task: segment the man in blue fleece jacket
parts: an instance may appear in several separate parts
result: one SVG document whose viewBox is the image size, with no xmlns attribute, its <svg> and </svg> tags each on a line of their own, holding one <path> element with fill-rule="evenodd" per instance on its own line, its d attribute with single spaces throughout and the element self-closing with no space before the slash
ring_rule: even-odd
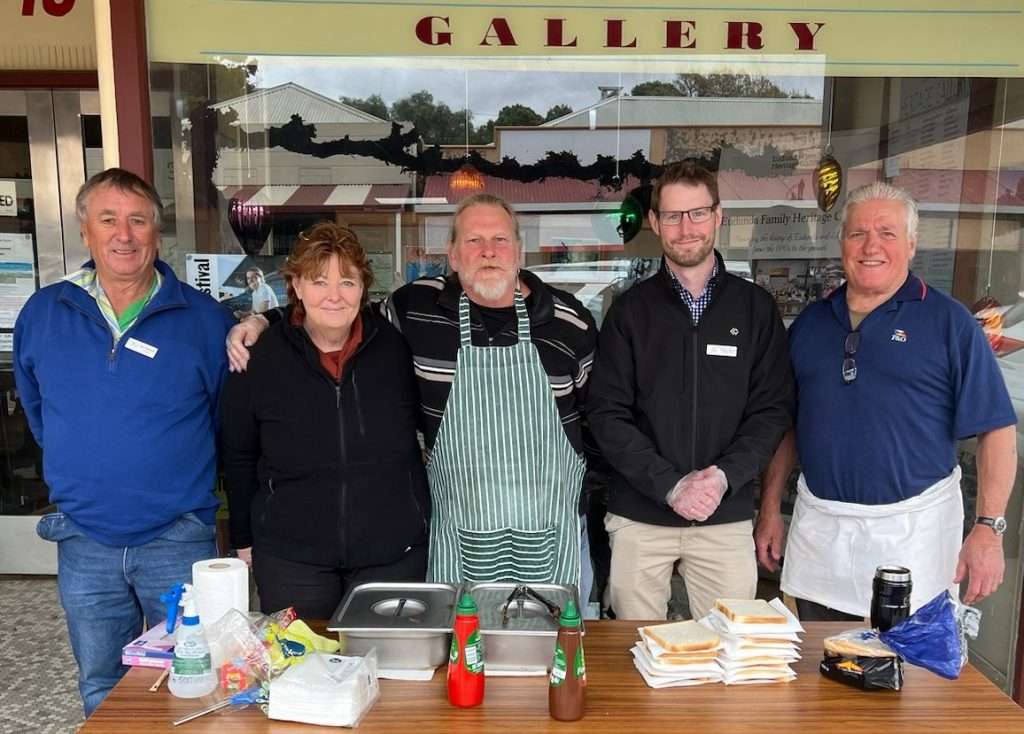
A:
<svg viewBox="0 0 1024 734">
<path fill-rule="evenodd" d="M 133 173 L 115 167 L 90 178 L 75 200 L 83 239 L 93 259 L 80 270 L 41 290 L 28 300 L 15 325 L 14 343 L 16 383 L 33 433 L 43 451 L 44 477 L 58 511 L 39 520 L 38 535 L 58 543 L 58 584 L 80 677 L 79 687 L 87 717 L 128 669 L 120 664 L 121 648 L 147 626 L 161 621 L 166 613 L 158 597 L 176 582 L 190 581 L 192 562 L 215 556 L 216 405 L 227 369 L 223 343 L 232 318 L 215 300 L 179 282 L 168 265 L 157 259 L 162 208 L 157 191 Z"/>
</svg>

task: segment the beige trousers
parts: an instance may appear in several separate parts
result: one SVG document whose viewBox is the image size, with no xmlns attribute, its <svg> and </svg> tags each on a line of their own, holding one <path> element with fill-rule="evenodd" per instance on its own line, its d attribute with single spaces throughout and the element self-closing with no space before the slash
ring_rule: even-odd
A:
<svg viewBox="0 0 1024 734">
<path fill-rule="evenodd" d="M 709 612 L 717 598 L 753 599 L 756 593 L 757 574 L 752 521 L 678 528 L 644 524 L 608 512 L 605 519 L 612 552 L 608 596 L 608 601 L 619 619 L 653 620 L 666 618 L 671 591 L 671 576 L 677 566 L 686 584 L 692 618 L 700 619 Z"/>
</svg>

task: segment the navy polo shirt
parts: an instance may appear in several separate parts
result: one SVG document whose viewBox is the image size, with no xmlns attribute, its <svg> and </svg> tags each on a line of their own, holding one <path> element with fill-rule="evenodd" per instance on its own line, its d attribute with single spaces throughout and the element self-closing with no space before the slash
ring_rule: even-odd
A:
<svg viewBox="0 0 1024 734">
<path fill-rule="evenodd" d="M 911 274 L 896 295 L 863 318 L 859 345 L 856 354 L 857 378 L 848 385 L 842 379 L 845 340 L 851 329 L 844 284 L 828 298 L 808 306 L 790 328 L 790 350 L 798 389 L 797 440 L 800 459 L 809 489 L 818 498 L 871 505 L 892 503 L 913 497 L 949 474 L 956 464 L 956 441 L 1017 422 L 1015 413 L 994 355 L 979 325 L 961 304 Z"/>
</svg>

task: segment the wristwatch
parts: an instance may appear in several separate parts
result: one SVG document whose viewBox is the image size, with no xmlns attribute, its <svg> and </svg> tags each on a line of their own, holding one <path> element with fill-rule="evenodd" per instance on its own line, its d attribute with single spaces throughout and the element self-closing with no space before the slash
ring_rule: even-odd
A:
<svg viewBox="0 0 1024 734">
<path fill-rule="evenodd" d="M 976 519 L 976 524 L 985 525 L 991 527 L 994 532 L 997 536 L 1002 536 L 1005 532 L 1007 528 L 1007 523 L 1005 517 L 1001 516 L 995 517 L 978 516 Z"/>
</svg>

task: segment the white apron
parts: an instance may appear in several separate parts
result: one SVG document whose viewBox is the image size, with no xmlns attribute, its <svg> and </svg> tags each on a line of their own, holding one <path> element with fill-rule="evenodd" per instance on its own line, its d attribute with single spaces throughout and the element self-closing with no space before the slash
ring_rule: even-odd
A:
<svg viewBox="0 0 1024 734">
<path fill-rule="evenodd" d="M 961 471 L 958 465 L 952 473 L 913 498 L 886 505 L 867 505 L 819 499 L 809 491 L 803 474 L 798 478 L 798 493 L 787 540 L 781 583 L 783 592 L 853 615 L 869 617 L 874 573 L 879 565 L 899 565 L 911 570 L 912 585 L 911 610 L 915 610 L 947 588 L 957 596 L 953 582 L 963 535 L 963 505 L 960 490 Z"/>
</svg>

